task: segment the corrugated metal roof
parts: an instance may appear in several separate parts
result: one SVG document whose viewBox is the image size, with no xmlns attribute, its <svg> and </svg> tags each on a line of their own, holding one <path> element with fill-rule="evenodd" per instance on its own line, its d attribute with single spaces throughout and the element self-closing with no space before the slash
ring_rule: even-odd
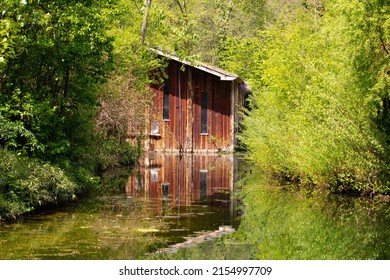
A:
<svg viewBox="0 0 390 280">
<path fill-rule="evenodd" d="M 195 68 L 211 74 L 220 78 L 220 80 L 225 81 L 233 81 L 237 80 L 239 82 L 243 82 L 243 81 L 238 75 L 231 73 L 229 73 L 221 69 L 199 62 L 192 63 L 186 60 L 182 59 L 175 55 L 165 53 L 160 50 L 154 49 L 150 49 L 155 52 L 159 55 L 166 58 L 177 61 L 184 64 Z"/>
</svg>

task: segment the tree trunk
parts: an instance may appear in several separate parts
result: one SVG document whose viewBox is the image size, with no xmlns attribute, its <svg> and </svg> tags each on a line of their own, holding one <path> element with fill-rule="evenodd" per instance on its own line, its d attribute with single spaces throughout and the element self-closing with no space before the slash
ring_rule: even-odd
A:
<svg viewBox="0 0 390 280">
<path fill-rule="evenodd" d="M 143 45 L 145 41 L 147 31 L 147 27 L 148 23 L 149 12 L 152 2 L 152 0 L 145 0 L 144 7 L 144 13 L 142 25 L 141 30 L 141 44 Z"/>
</svg>

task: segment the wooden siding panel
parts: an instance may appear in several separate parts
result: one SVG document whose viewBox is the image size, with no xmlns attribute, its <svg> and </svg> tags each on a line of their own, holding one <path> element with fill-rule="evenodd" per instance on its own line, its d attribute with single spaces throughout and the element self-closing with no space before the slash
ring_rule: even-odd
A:
<svg viewBox="0 0 390 280">
<path fill-rule="evenodd" d="M 185 152 L 191 152 L 193 148 L 192 144 L 193 136 L 193 105 L 194 91 L 193 72 L 191 68 L 188 68 L 187 70 L 186 93 L 186 100 L 185 104 L 186 108 L 186 120 L 185 137 L 186 141 L 185 142 Z"/>
<path fill-rule="evenodd" d="M 209 139 L 209 148 L 214 149 L 214 140 L 213 142 L 214 137 L 217 137 L 216 123 L 215 112 L 213 111 L 216 106 L 218 106 L 218 102 L 220 102 L 218 99 L 218 91 L 215 90 L 215 87 L 212 87 L 212 92 L 210 95 L 210 111 L 211 115 L 209 121 L 209 131 L 210 135 L 208 139 Z"/>
<path fill-rule="evenodd" d="M 222 149 L 229 149 L 232 143 L 232 133 L 234 133 L 232 123 L 232 88 L 232 82 L 226 81 L 221 81 L 215 77 L 198 69 L 192 68 L 189 65 L 184 72 L 180 70 L 181 64 L 172 60 L 167 68 L 167 74 L 169 77 L 169 87 L 170 91 L 169 102 L 169 121 L 163 121 L 163 87 L 155 85 L 150 87 L 157 93 L 154 99 L 154 108 L 151 112 L 151 122 L 157 119 L 160 125 L 161 137 L 150 137 L 150 149 L 159 150 L 178 151 L 181 144 L 185 151 L 202 151 Z M 207 105 L 208 109 L 207 114 L 207 131 L 208 135 L 202 135 L 201 127 L 202 105 L 202 92 L 207 92 L 208 96 Z"/>
<path fill-rule="evenodd" d="M 175 97 L 177 93 L 177 84 L 176 67 L 173 67 L 174 64 L 170 64 L 170 68 L 168 74 L 171 78 L 171 84 L 172 82 L 171 89 L 172 87 L 171 94 L 170 105 L 170 109 L 172 112 L 169 123 L 169 144 L 166 149 L 172 149 L 174 148 L 175 136 L 176 120 L 177 122 L 176 115 L 176 110 Z"/>
<path fill-rule="evenodd" d="M 225 148 L 227 144 L 227 140 L 229 136 L 230 116 L 229 110 L 230 98 L 230 92 L 227 92 L 227 85 L 228 84 L 224 83 L 224 98 L 225 102 L 223 110 L 223 135 L 224 142 Z"/>
<path fill-rule="evenodd" d="M 221 84 L 222 91 L 221 94 L 221 101 L 222 99 L 221 105 L 223 105 L 219 107 L 218 110 L 220 112 L 219 117 L 220 117 L 218 121 L 219 121 L 219 123 L 220 137 L 217 139 L 220 140 L 222 142 L 225 136 L 225 116 L 224 118 L 226 104 L 227 104 L 226 100 L 226 96 L 227 95 L 223 94 L 223 90 L 224 84 Z"/>
</svg>

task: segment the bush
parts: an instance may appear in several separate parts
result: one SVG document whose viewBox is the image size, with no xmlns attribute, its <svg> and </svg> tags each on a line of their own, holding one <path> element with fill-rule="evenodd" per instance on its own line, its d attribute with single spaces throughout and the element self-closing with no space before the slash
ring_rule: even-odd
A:
<svg viewBox="0 0 390 280">
<path fill-rule="evenodd" d="M 97 149 L 98 163 L 98 168 L 101 172 L 111 168 L 116 167 L 125 166 L 129 166 L 133 165 L 137 157 L 138 149 L 130 144 L 126 142 L 120 143 L 114 137 L 110 137 L 106 139 L 101 139 Z"/>
<path fill-rule="evenodd" d="M 54 205 L 75 199 L 78 187 L 60 168 L 37 160 L 21 157 L 14 153 L 0 148 L 0 157 L 2 160 L 0 163 L 0 219 L 14 218 L 20 215 L 34 210 L 40 207 Z"/>
</svg>

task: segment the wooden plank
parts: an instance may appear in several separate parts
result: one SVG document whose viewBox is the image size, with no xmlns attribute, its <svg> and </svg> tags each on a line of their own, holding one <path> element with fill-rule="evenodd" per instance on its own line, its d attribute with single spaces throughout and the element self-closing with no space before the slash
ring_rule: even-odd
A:
<svg viewBox="0 0 390 280">
<path fill-rule="evenodd" d="M 231 107 L 230 114 L 230 135 L 229 139 L 230 151 L 233 151 L 234 147 L 235 139 L 235 129 L 236 121 L 238 117 L 237 111 L 238 107 L 237 108 L 238 96 L 238 83 L 234 81 L 231 84 L 231 95 L 230 93 L 231 99 L 231 104 L 230 109 Z"/>
<path fill-rule="evenodd" d="M 224 115 L 225 120 L 224 133 L 224 147 L 225 149 L 229 147 L 228 146 L 230 135 L 230 126 L 231 124 L 230 119 L 231 103 L 232 99 L 231 98 L 229 88 L 230 90 L 229 84 L 231 83 L 224 83 L 224 94 L 226 98 L 226 103 Z"/>
<path fill-rule="evenodd" d="M 215 139 L 218 138 L 218 116 L 219 114 L 218 109 L 219 105 L 220 107 L 221 101 L 219 97 L 219 91 L 217 86 L 215 85 L 216 81 L 214 78 L 212 81 L 212 93 L 210 97 L 211 101 L 211 106 L 210 108 L 212 117 L 210 119 L 210 131 L 211 137 L 209 137 L 210 142 L 211 146 L 211 150 L 216 148 L 215 143 Z"/>
<path fill-rule="evenodd" d="M 155 113 L 155 116 L 151 117 L 151 121 L 158 119 L 160 126 L 161 138 L 156 137 L 150 138 L 150 147 L 154 146 L 156 150 L 178 150 L 180 143 L 185 152 L 190 152 L 196 150 L 204 150 L 221 148 L 231 150 L 235 140 L 234 134 L 238 118 L 237 113 L 237 102 L 241 101 L 238 95 L 237 82 L 220 81 L 217 77 L 187 65 L 185 72 L 180 71 L 181 64 L 175 61 L 171 61 L 166 70 L 169 77 L 170 90 L 169 103 L 169 121 L 163 121 L 162 111 L 163 105 L 163 89 L 158 90 L 159 85 L 151 85 L 152 88 L 158 91 L 153 101 L 154 105 L 157 110 L 151 110 L 151 114 Z M 207 109 L 207 131 L 208 135 L 202 135 L 201 127 L 202 111 L 202 92 L 208 92 Z"/>
</svg>

